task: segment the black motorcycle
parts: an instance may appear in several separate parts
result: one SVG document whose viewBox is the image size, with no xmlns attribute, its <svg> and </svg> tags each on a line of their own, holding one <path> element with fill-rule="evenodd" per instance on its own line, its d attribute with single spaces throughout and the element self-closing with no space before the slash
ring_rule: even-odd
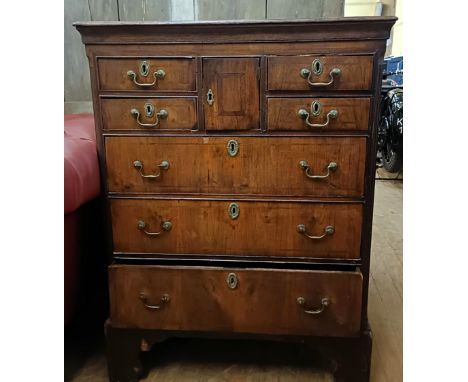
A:
<svg viewBox="0 0 468 382">
<path fill-rule="evenodd" d="M 403 87 L 389 83 L 384 80 L 382 88 L 381 113 L 378 129 L 378 138 L 377 159 L 387 172 L 396 173 L 401 171 L 403 164 Z"/>
</svg>

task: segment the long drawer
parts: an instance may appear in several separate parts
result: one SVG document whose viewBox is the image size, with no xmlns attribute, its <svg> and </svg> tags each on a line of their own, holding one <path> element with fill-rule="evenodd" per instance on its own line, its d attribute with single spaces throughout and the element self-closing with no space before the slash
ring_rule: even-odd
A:
<svg viewBox="0 0 468 382">
<path fill-rule="evenodd" d="M 339 196 L 362 197 L 364 188 L 364 171 L 366 148 L 366 137 L 278 137 L 274 138 L 258 137 L 192 137 L 188 138 L 158 137 L 108 137 L 105 142 L 108 177 L 108 188 L 110 192 L 135 192 L 165 194 L 195 194 L 199 193 L 222 194 L 247 194 L 290 196 L 315 196 L 330 197 Z"/>
<path fill-rule="evenodd" d="M 362 223 L 362 203 L 273 202 L 259 201 L 247 201 L 151 199 L 111 199 L 114 252 L 139 253 L 179 254 L 203 256 L 218 255 L 299 257 L 322 258 L 358 259 L 360 255 L 361 227 Z"/>
<path fill-rule="evenodd" d="M 353 336 L 358 334 L 360 322 L 362 283 L 362 276 L 360 272 L 248 269 L 231 269 L 219 268 L 112 265 L 109 270 L 110 283 L 111 319 L 113 326 L 120 327 L 171 330 L 310 335 L 331 336 Z"/>
</svg>

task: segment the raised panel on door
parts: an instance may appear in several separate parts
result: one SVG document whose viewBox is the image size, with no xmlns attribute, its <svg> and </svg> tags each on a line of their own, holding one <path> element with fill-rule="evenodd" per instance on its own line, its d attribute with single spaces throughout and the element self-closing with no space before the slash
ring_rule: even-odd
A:
<svg viewBox="0 0 468 382">
<path fill-rule="evenodd" d="M 238 200 L 225 201 L 215 200 L 182 200 L 112 199 L 111 204 L 114 241 L 114 251 L 119 252 L 184 254 L 264 256 L 328 258 L 359 259 L 360 253 L 362 214 L 362 204 L 358 203 L 265 202 Z M 150 235 L 155 232 L 162 232 L 158 235 Z"/>
<path fill-rule="evenodd" d="M 203 60 L 203 79 L 205 128 L 208 130 L 238 130 L 259 129 L 260 108 L 259 95 L 259 81 L 258 77 L 259 63 L 259 58 L 207 58 Z"/>
<path fill-rule="evenodd" d="M 360 326 L 362 290 L 362 274 L 358 271 L 322 271 L 224 268 L 208 267 L 142 266 L 136 265 L 114 265 L 109 268 L 111 311 L 112 324 L 118 327 L 135 327 L 149 329 L 234 332 L 251 333 L 318 335 L 325 336 L 356 336 Z M 321 312 L 313 315 L 304 313 L 305 308 L 317 310 L 322 308 Z M 237 281 L 235 288 L 230 288 L 227 282 L 229 276 Z M 159 305 L 159 309 L 149 309 L 146 305 Z M 304 304 L 298 302 L 302 297 Z M 327 303 L 322 305 L 325 298 Z"/>
<path fill-rule="evenodd" d="M 325 197 L 344 196 L 362 196 L 364 191 L 364 169 L 366 149 L 366 137 L 360 137 L 226 137 L 107 137 L 106 142 L 106 158 L 108 173 L 108 188 L 110 192 L 134 192 L 164 194 L 215 194 L 301 196 L 321 196 Z M 229 155 L 230 141 L 238 153 L 234 156 Z M 135 167 L 135 161 L 139 162 L 144 167 Z M 167 168 L 161 167 L 162 162 L 167 162 Z M 304 161 L 309 167 L 300 167 Z M 158 178 L 146 178 L 147 174 Z"/>
</svg>

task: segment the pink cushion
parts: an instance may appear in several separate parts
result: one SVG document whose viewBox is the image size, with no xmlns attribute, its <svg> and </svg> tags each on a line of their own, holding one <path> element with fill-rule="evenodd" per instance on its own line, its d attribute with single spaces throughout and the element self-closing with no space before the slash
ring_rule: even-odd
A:
<svg viewBox="0 0 468 382">
<path fill-rule="evenodd" d="M 75 114 L 73 115 L 65 115 L 64 138 L 64 209 L 65 214 L 73 212 L 83 204 L 98 196 L 100 192 L 99 173 L 99 169 L 96 145 L 93 114 Z"/>
</svg>

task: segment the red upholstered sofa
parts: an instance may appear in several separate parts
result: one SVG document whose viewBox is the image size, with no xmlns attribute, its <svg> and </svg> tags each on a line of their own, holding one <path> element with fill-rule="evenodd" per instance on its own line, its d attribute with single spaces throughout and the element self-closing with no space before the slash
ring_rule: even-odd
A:
<svg viewBox="0 0 468 382">
<path fill-rule="evenodd" d="M 100 206 L 96 199 L 100 193 L 99 172 L 94 125 L 94 118 L 92 114 L 76 114 L 74 115 L 65 115 L 64 138 L 64 234 L 65 241 L 64 251 L 65 321 L 65 325 L 70 322 L 77 309 L 83 301 L 82 295 L 89 278 L 95 277 L 98 270 L 93 268 L 100 267 L 102 262 L 94 257 L 103 256 L 102 246 L 99 242 L 101 236 L 98 217 L 102 215 L 99 210 Z"/>
</svg>

